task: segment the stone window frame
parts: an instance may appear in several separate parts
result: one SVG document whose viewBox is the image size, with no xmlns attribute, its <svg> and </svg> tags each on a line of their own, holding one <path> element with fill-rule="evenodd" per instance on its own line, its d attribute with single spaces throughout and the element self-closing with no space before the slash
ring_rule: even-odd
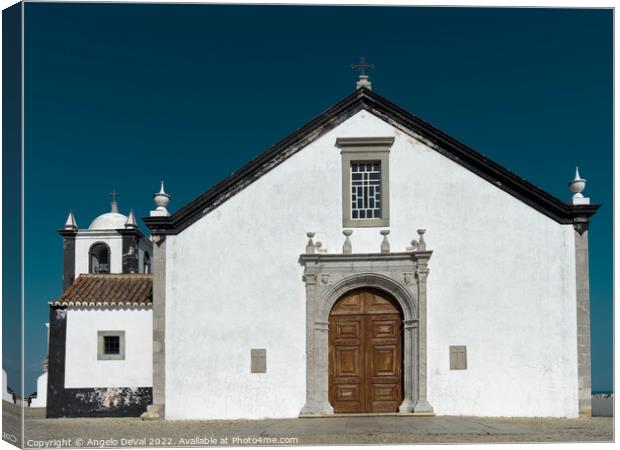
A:
<svg viewBox="0 0 620 450">
<path fill-rule="evenodd" d="M 125 360 L 125 349 L 126 345 L 125 340 L 125 331 L 121 330 L 99 330 L 97 333 L 97 360 Z M 119 336 L 119 354 L 106 354 L 104 351 L 104 336 Z"/>
<path fill-rule="evenodd" d="M 336 145 L 341 150 L 342 170 L 342 216 L 344 228 L 373 227 L 389 227 L 389 153 L 395 137 L 350 137 L 348 138 L 337 138 Z M 381 217 L 369 219 L 353 219 L 351 204 L 351 164 L 353 163 L 369 161 L 379 162 L 381 169 Z"/>
</svg>

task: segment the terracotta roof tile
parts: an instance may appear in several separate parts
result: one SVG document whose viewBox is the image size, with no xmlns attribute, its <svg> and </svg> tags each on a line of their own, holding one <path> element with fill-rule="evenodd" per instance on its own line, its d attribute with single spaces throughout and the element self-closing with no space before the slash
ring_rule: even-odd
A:
<svg viewBox="0 0 620 450">
<path fill-rule="evenodd" d="M 49 303 L 54 306 L 99 306 L 114 305 L 118 306 L 133 305 L 152 305 L 152 274 L 81 274 L 74 282 L 57 300 Z"/>
</svg>

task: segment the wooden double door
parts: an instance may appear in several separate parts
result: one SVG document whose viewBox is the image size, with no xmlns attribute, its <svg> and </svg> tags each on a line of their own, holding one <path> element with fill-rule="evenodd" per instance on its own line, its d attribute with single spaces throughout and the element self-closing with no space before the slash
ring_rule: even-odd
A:
<svg viewBox="0 0 620 450">
<path fill-rule="evenodd" d="M 402 314 L 396 303 L 386 295 L 378 291 L 364 289 L 353 291 L 338 300 L 332 309 L 329 320 L 329 400 L 336 413 L 396 412 L 402 402 L 403 396 L 402 368 L 403 364 L 402 351 Z"/>
</svg>

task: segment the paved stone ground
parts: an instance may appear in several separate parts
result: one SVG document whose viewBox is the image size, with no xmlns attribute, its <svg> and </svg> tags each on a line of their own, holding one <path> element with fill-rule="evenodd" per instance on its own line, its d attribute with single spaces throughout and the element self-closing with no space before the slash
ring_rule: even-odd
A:
<svg viewBox="0 0 620 450">
<path fill-rule="evenodd" d="M 611 442 L 613 438 L 613 418 L 601 417 L 589 419 L 482 418 L 478 417 L 396 417 L 392 416 L 277 419 L 254 421 L 180 421 L 146 422 L 133 418 L 63 419 L 45 419 L 43 409 L 26 409 L 25 447 L 80 447 L 167 446 L 284 445 L 340 444 L 438 443 L 545 442 Z M 19 429 L 19 409 L 4 402 L 3 409 L 3 428 L 5 440 L 10 440 L 7 435 Z"/>
</svg>

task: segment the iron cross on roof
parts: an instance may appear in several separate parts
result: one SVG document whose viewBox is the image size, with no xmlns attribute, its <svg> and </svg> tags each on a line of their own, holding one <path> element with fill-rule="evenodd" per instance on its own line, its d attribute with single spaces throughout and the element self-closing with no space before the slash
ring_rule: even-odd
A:
<svg viewBox="0 0 620 450">
<path fill-rule="evenodd" d="M 114 190 L 110 193 L 108 194 L 112 196 L 112 202 L 116 202 L 116 197 L 121 194 L 119 193 L 113 189 Z"/>
<path fill-rule="evenodd" d="M 114 188 L 113 190 L 109 195 L 113 196 L 112 197 L 111 208 L 111 212 L 114 213 L 118 213 L 118 205 L 116 199 L 117 196 L 120 195 Z"/>
<path fill-rule="evenodd" d="M 376 65 L 368 63 L 367 62 L 366 58 L 362 56 L 360 58 L 358 63 L 354 64 L 351 65 L 351 68 L 359 71 L 359 75 L 361 76 L 366 75 L 366 69 L 374 69 Z"/>
</svg>

